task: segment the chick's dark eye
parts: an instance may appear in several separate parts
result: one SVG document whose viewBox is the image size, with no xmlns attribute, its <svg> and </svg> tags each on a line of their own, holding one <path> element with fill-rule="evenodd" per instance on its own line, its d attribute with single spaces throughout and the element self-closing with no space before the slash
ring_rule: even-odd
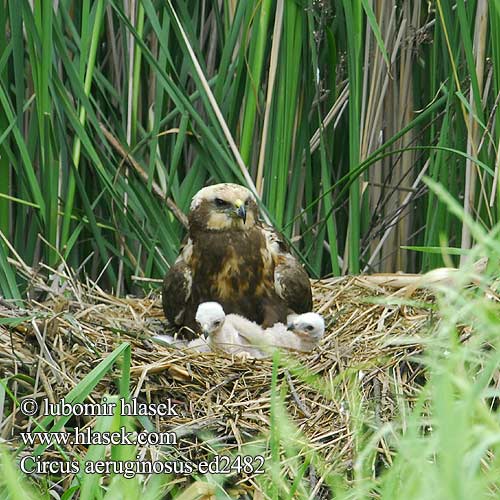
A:
<svg viewBox="0 0 500 500">
<path fill-rule="evenodd" d="M 313 330 L 313 326 L 311 325 L 307 325 L 305 329 L 308 331 L 312 331 Z"/>
<path fill-rule="evenodd" d="M 215 201 L 216 206 L 220 207 L 224 207 L 228 205 L 228 203 L 226 201 L 219 198 L 216 198 Z"/>
</svg>

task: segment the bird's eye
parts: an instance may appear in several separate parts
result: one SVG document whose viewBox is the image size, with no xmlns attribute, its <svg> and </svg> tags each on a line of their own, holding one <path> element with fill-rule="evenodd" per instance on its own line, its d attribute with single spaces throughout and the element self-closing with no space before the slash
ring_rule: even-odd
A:
<svg viewBox="0 0 500 500">
<path fill-rule="evenodd" d="M 213 324 L 214 326 L 215 327 L 219 327 L 221 325 L 221 321 L 220 320 L 216 320 L 216 322 L 215 320 Z"/>
<path fill-rule="evenodd" d="M 313 326 L 311 325 L 309 325 L 305 327 L 305 330 L 310 331 L 314 330 L 313 329 Z"/>
<path fill-rule="evenodd" d="M 228 205 L 228 202 L 219 198 L 216 198 L 215 201 L 216 206 L 220 207 L 224 207 Z"/>
<path fill-rule="evenodd" d="M 250 202 L 250 199 L 247 199 L 245 202 L 245 206 L 248 206 Z"/>
</svg>

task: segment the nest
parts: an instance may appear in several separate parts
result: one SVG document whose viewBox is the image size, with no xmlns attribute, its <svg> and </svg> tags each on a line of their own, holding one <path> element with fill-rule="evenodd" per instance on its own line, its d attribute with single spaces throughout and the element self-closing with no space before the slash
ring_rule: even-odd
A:
<svg viewBox="0 0 500 500">
<path fill-rule="evenodd" d="M 43 302 L 29 301 L 23 310 L 2 300 L 0 317 L 11 319 L 0 321 L 0 378 L 8 379 L 8 388 L 18 400 L 31 395 L 57 402 L 110 353 L 125 341 L 130 344 L 132 353 L 131 396 L 149 403 L 160 403 L 168 398 L 177 405 L 179 415 L 166 419 L 152 418 L 151 423 L 160 431 L 174 431 L 178 438 L 177 445 L 167 450 L 159 449 L 155 452 L 172 458 L 197 462 L 215 454 L 240 454 L 249 443 L 265 455 L 269 455 L 269 431 L 271 423 L 271 390 L 274 362 L 277 385 L 291 421 L 311 450 L 326 462 L 347 470 L 352 466 L 355 424 L 351 407 L 353 383 L 359 390 L 360 403 L 368 410 L 374 427 L 395 418 L 401 396 L 411 402 L 423 379 L 423 371 L 414 356 L 423 349 L 417 340 L 429 331 L 431 295 L 423 291 L 413 292 L 413 302 L 387 301 L 396 293 L 393 288 L 399 278 L 350 277 L 313 282 L 314 310 L 324 315 L 327 331 L 317 350 L 307 354 L 282 355 L 277 359 L 243 360 L 216 353 L 199 353 L 160 345 L 151 338 L 168 330 L 158 297 L 153 294 L 145 298 L 118 298 L 106 293 L 93 283 L 68 282 L 63 293 L 46 288 L 49 299 Z M 18 435 L 33 425 L 6 398 L 0 436 L 16 449 Z M 101 401 L 103 395 L 116 393 L 117 368 L 98 383 L 88 401 Z M 379 460 L 390 462 L 390 451 L 382 445 Z M 255 478 L 248 474 L 235 480 L 256 486 Z M 78 417 L 76 423 L 92 426 L 92 418 Z M 66 451 L 81 455 L 85 450 L 80 448 Z M 138 450 L 144 456 L 153 450 Z"/>
</svg>

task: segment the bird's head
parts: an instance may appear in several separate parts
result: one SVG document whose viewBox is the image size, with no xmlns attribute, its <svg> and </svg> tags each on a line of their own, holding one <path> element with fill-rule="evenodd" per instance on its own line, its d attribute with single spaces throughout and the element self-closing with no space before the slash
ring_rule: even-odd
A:
<svg viewBox="0 0 500 500">
<path fill-rule="evenodd" d="M 206 230 L 221 231 L 232 229 L 244 230 L 253 226 L 258 218 L 258 208 L 253 194 L 246 188 L 240 185 L 228 183 L 223 183 L 206 187 L 200 190 L 193 198 L 191 203 L 189 216 L 190 224 Z"/>
<path fill-rule="evenodd" d="M 325 329 L 325 325 L 323 317 L 319 314 L 310 312 L 296 316 L 288 325 L 288 329 L 296 333 L 299 337 L 317 342 L 323 337 Z"/>
<path fill-rule="evenodd" d="M 216 302 L 204 302 L 199 305 L 196 314 L 195 318 L 201 329 L 204 335 L 212 335 L 218 331 L 223 326 L 225 319 L 225 313 L 221 305 Z"/>
</svg>

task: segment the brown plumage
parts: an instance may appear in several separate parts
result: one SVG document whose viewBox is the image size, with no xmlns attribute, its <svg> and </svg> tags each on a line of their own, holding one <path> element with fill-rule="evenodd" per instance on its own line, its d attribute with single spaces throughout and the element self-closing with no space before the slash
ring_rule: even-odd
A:
<svg viewBox="0 0 500 500">
<path fill-rule="evenodd" d="M 271 326 L 277 322 L 285 322 L 288 312 L 302 313 L 312 310 L 312 297 L 310 284 L 307 274 L 295 258 L 291 255 L 285 242 L 276 231 L 259 220 L 258 208 L 252 193 L 243 186 L 226 183 L 203 188 L 193 198 L 189 214 L 189 231 L 178 258 L 165 277 L 163 285 L 163 309 L 168 320 L 175 325 L 188 327 L 193 330 L 197 328 L 195 317 L 198 306 L 201 302 L 214 301 L 219 302 L 227 313 L 239 314 L 266 327 Z"/>
</svg>

